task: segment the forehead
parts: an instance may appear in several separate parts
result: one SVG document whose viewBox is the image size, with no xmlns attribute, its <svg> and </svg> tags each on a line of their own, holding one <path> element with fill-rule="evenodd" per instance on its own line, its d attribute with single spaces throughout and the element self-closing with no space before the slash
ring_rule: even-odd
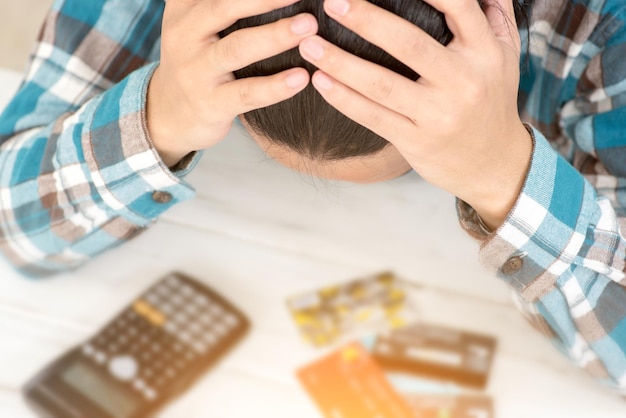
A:
<svg viewBox="0 0 626 418">
<path fill-rule="evenodd" d="M 312 159 L 293 150 L 283 145 L 278 144 L 248 128 L 247 124 L 241 119 L 242 124 L 247 130 L 252 139 L 273 159 L 290 169 L 319 178 L 357 183 L 371 183 L 389 180 L 400 176 L 411 170 L 410 166 L 394 146 L 390 144 L 377 153 L 365 156 L 353 157 L 337 160 L 328 160 Z"/>
</svg>

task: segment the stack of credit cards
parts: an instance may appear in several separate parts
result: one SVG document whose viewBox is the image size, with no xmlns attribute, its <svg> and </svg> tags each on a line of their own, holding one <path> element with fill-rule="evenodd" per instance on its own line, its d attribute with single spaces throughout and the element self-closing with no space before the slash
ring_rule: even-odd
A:
<svg viewBox="0 0 626 418">
<path fill-rule="evenodd" d="M 370 332 L 374 329 L 381 330 L 400 328 L 414 321 L 417 316 L 414 308 L 407 297 L 408 291 L 406 283 L 402 282 L 393 273 L 384 272 L 337 285 L 326 287 L 294 296 L 286 300 L 289 310 L 304 339 L 316 346 L 324 346 L 349 337 L 357 337 L 364 332 Z"/>
<path fill-rule="evenodd" d="M 494 418 L 492 398 L 484 392 L 489 376 L 497 343 L 493 337 L 416 321 L 416 309 L 409 299 L 409 293 L 390 272 L 309 293 L 310 303 L 304 303 L 307 294 L 289 299 L 290 310 L 301 332 L 307 340 L 318 346 L 340 341 L 340 346 L 316 361 L 297 370 L 297 377 L 326 418 Z M 358 321 L 358 312 L 369 311 L 383 318 L 386 328 L 365 338 L 341 344 L 340 338 L 354 332 L 357 327 L 373 320 L 370 315 L 366 321 Z M 391 319 L 386 308 L 391 300 L 396 302 L 392 314 L 401 313 L 402 322 Z M 402 295 L 395 300 L 391 294 Z M 336 315 L 339 310 L 345 315 Z"/>
</svg>

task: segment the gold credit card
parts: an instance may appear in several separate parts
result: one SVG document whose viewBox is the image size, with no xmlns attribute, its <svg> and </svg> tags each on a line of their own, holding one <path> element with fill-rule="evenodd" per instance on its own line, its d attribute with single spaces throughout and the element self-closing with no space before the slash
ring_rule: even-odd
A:
<svg viewBox="0 0 626 418">
<path fill-rule="evenodd" d="M 335 342 L 344 337 L 357 337 L 361 332 L 381 331 L 401 328 L 416 320 L 416 309 L 409 299 L 407 285 L 390 272 L 385 272 L 293 296 L 287 299 L 287 305 L 293 318 L 303 337 L 313 345 L 322 346 Z"/>
</svg>

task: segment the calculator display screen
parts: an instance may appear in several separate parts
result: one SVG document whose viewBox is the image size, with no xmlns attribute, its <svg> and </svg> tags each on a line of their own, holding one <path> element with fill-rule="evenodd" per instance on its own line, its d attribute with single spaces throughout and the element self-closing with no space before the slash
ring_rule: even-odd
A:
<svg viewBox="0 0 626 418">
<path fill-rule="evenodd" d="M 119 388 L 112 385 L 90 367 L 79 361 L 73 363 L 61 373 L 61 377 L 64 382 L 115 418 L 127 418 L 134 412 L 140 403 L 128 393 Z"/>
</svg>

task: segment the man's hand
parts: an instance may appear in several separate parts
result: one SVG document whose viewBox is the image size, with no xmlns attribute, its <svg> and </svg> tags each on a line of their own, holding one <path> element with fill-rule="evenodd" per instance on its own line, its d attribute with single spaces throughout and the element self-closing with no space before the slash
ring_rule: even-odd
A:
<svg viewBox="0 0 626 418">
<path fill-rule="evenodd" d="M 461 198 L 475 208 L 489 227 L 497 227 L 502 223 L 515 202 L 525 179 L 532 151 L 532 142 L 518 115 L 517 106 L 520 43 L 511 0 L 506 3 L 487 2 L 485 13 L 475 0 L 426 0 L 434 7 L 444 13 L 454 38 L 446 48 L 415 25 L 364 0 L 326 0 L 324 6 L 329 16 L 372 43 L 382 48 L 419 74 L 421 78 L 414 82 L 387 69 L 347 53 L 316 35 L 302 41 L 300 50 L 303 57 L 319 68 L 313 77 L 313 84 L 328 102 L 350 118 L 390 141 L 423 178 Z"/>
<path fill-rule="evenodd" d="M 220 39 L 218 33 L 241 18 L 261 14 L 295 3 L 300 0 L 167 0 L 162 29 L 161 62 L 149 85 L 147 110 L 148 128 L 152 139 L 165 164 L 171 167 L 189 152 L 210 147 L 225 137 L 237 115 L 288 99 L 306 87 L 309 81 L 309 74 L 304 68 L 294 68 L 272 76 L 235 80 L 232 71 L 296 47 L 303 38 L 317 32 L 317 23 L 313 15 L 303 14 L 262 26 L 240 30 Z"/>
</svg>

